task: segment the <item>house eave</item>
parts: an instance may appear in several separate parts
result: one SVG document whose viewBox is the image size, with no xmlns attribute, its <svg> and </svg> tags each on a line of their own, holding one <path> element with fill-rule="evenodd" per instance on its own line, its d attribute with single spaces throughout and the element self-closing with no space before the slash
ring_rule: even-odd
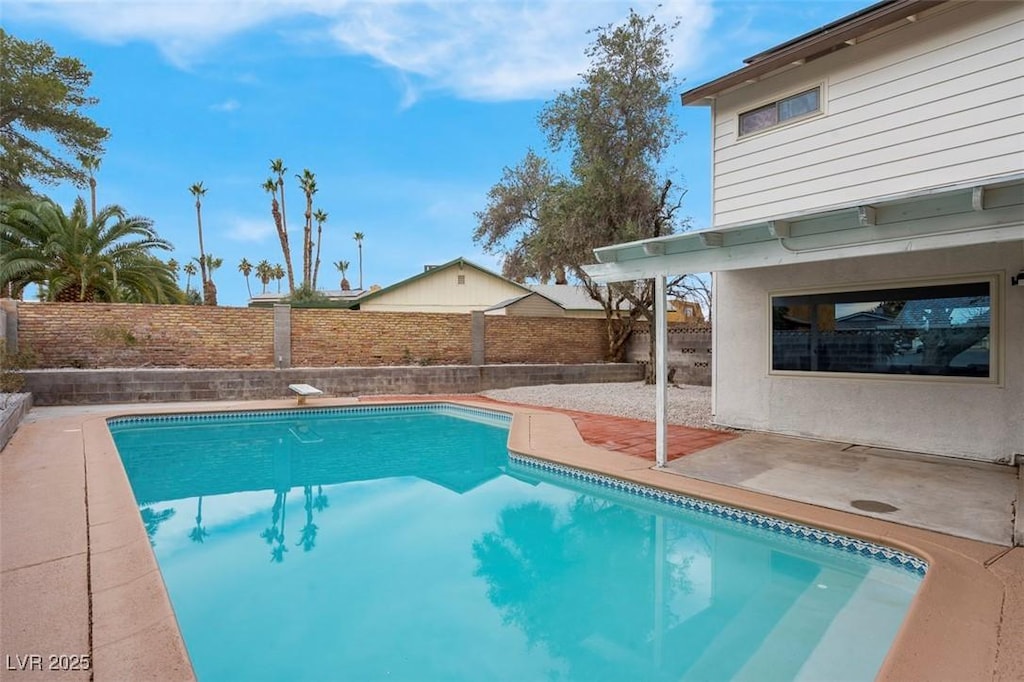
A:
<svg viewBox="0 0 1024 682">
<path fill-rule="evenodd" d="M 923 250 L 1024 239 L 1024 174 L 893 196 L 810 212 L 777 216 L 752 223 L 737 224 L 599 248 L 594 251 L 598 264 L 583 266 L 586 273 L 598 284 L 696 272 L 735 270 Z"/>
<path fill-rule="evenodd" d="M 789 68 L 841 48 L 872 32 L 941 4 L 947 0 L 887 0 L 866 8 L 746 59 L 746 66 L 681 94 L 682 105 L 705 105 L 724 92 L 757 80 L 783 68 Z"/>
</svg>

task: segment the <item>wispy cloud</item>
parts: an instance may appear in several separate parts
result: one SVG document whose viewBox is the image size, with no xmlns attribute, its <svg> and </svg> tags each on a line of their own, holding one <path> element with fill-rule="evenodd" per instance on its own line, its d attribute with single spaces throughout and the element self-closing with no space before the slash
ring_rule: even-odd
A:
<svg viewBox="0 0 1024 682">
<path fill-rule="evenodd" d="M 229 113 L 238 110 L 240 107 L 240 103 L 234 99 L 228 99 L 222 102 L 210 105 L 209 109 L 216 112 L 220 112 Z"/>
<path fill-rule="evenodd" d="M 5 12 L 12 18 L 59 24 L 81 35 L 99 42 L 118 44 L 134 41 L 144 41 L 154 43 L 169 61 L 185 69 L 203 53 L 226 38 L 279 18 L 294 14 L 299 8 L 299 4 L 287 1 L 274 3 L 241 1 L 197 0 L 175 1 L 116 0 L 104 2 L 93 0 L 73 0 L 42 2 L 27 0 L 10 0 L 4 3 Z"/>
<path fill-rule="evenodd" d="M 443 89 L 463 98 L 484 101 L 550 97 L 555 90 L 571 85 L 586 67 L 585 46 L 594 38 L 587 29 L 623 20 L 630 4 L 618 2 L 575 2 L 563 0 L 548 0 L 522 3 L 480 3 L 456 2 L 404 3 L 353 6 L 336 18 L 330 33 L 342 47 L 353 54 L 365 54 L 403 74 L 406 86 L 405 103 L 415 100 L 416 90 Z M 672 0 L 659 4 L 641 1 L 633 4 L 639 12 L 653 12 L 663 21 L 681 20 L 673 47 L 673 57 L 678 70 L 688 67 L 699 58 L 703 34 L 711 24 L 712 14 L 708 0 Z"/>
<path fill-rule="evenodd" d="M 266 241 L 269 237 L 275 234 L 275 228 L 270 218 L 260 218 L 234 216 L 223 220 L 229 226 L 225 234 L 228 239 L 238 242 L 259 243 Z"/>
<path fill-rule="evenodd" d="M 370 2 L 341 0 L 285 0 L 258 2 L 251 0 L 119 1 L 67 0 L 63 2 L 7 1 L 4 10 L 20 19 L 57 23 L 93 40 L 117 44 L 132 41 L 150 41 L 173 63 L 185 69 L 222 41 L 261 26 L 304 17 L 317 17 L 319 27 L 311 35 L 331 42 L 347 53 L 367 56 L 399 73 L 404 107 L 413 104 L 424 91 L 442 90 L 466 99 L 488 101 L 545 97 L 575 81 L 587 64 L 583 51 L 592 38 L 585 31 L 599 25 L 622 21 L 631 5 L 641 13 L 654 12 L 663 21 L 680 20 L 673 51 L 677 69 L 687 69 L 700 59 L 704 36 L 712 22 L 711 0 L 641 0 L 631 3 L 621 0 L 532 0 L 525 2 L 476 2 L 456 0 Z M 303 40 L 308 40 L 311 34 L 302 30 Z"/>
</svg>

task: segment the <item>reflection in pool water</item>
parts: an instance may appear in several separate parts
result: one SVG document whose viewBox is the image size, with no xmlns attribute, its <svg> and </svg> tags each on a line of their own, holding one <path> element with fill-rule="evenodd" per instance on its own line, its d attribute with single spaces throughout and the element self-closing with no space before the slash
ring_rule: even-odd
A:
<svg viewBox="0 0 1024 682">
<path fill-rule="evenodd" d="M 256 419 L 152 423 L 138 420 L 112 426 L 199 679 L 617 680 L 630 679 L 872 679 L 920 581 L 911 572 L 834 549 L 683 510 L 509 462 L 504 447 L 507 429 L 424 410 L 417 414 L 294 413 Z"/>
</svg>

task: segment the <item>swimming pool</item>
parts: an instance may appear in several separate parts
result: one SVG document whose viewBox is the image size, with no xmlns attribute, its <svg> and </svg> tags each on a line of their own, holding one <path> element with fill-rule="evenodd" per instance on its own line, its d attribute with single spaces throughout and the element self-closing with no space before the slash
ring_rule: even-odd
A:
<svg viewBox="0 0 1024 682">
<path fill-rule="evenodd" d="M 507 417 L 456 406 L 432 405 L 316 409 L 275 412 L 124 418 L 109 421 L 136 496 L 196 672 L 204 679 L 732 679 L 873 679 L 926 569 L 918 558 L 840 536 L 506 453 Z"/>
</svg>

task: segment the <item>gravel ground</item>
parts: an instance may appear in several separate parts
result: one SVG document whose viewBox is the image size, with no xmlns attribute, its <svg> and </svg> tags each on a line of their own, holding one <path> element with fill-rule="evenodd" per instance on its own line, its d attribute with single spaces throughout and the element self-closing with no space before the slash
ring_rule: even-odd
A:
<svg viewBox="0 0 1024 682">
<path fill-rule="evenodd" d="M 655 387 L 641 382 L 609 383 L 544 385 L 484 391 L 483 395 L 500 400 L 619 416 L 650 421 L 655 421 Z M 711 388 L 702 386 L 669 386 L 668 393 L 668 422 L 673 424 L 704 428 L 717 428 L 711 424 Z"/>
</svg>

